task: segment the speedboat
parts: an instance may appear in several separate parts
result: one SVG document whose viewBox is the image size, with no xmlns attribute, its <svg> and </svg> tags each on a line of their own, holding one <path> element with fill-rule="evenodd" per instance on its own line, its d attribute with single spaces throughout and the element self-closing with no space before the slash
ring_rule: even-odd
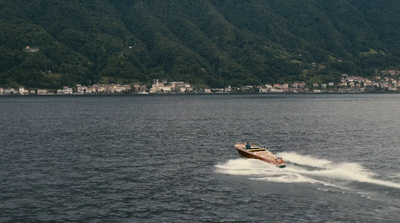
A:
<svg viewBox="0 0 400 223">
<path fill-rule="evenodd" d="M 269 151 L 270 150 L 259 143 L 254 142 L 248 143 L 250 144 L 249 149 L 246 145 L 246 143 L 238 142 L 234 146 L 238 152 L 242 157 L 254 159 L 258 159 L 271 164 L 275 165 L 280 168 L 282 168 L 286 167 L 284 160 L 280 157 L 276 155 Z"/>
</svg>

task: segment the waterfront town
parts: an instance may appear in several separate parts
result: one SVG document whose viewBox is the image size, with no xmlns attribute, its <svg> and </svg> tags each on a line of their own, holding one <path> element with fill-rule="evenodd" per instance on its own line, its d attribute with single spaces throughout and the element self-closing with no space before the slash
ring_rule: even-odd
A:
<svg viewBox="0 0 400 223">
<path fill-rule="evenodd" d="M 117 84 L 96 84 L 89 86 L 83 86 L 78 84 L 74 87 L 65 86 L 61 89 L 54 90 L 46 89 L 28 89 L 22 86 L 18 88 L 4 88 L 0 87 L 0 95 L 86 95 L 109 94 L 179 94 L 190 93 L 194 94 L 199 93 L 354 93 L 377 92 L 400 92 L 400 82 L 399 78 L 400 74 L 400 70 L 391 70 L 387 71 L 382 71 L 377 75 L 372 78 L 367 78 L 359 76 L 350 76 L 344 73 L 339 83 L 332 82 L 326 83 L 312 83 L 300 82 L 277 84 L 268 84 L 257 86 L 250 85 L 239 87 L 226 86 L 225 88 L 204 88 L 192 85 L 181 81 L 175 82 L 169 82 L 166 80 L 159 81 L 157 78 L 152 85 L 148 86 L 141 84 L 127 84 L 123 85 Z"/>
</svg>

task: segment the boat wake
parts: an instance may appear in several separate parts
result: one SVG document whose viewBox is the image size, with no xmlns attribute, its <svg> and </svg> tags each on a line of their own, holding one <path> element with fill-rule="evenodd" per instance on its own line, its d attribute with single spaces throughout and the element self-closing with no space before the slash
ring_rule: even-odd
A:
<svg viewBox="0 0 400 223">
<path fill-rule="evenodd" d="M 238 159 L 230 160 L 225 163 L 216 165 L 216 171 L 224 174 L 248 176 L 250 179 L 264 181 L 282 183 L 306 183 L 319 185 L 323 185 L 323 188 L 319 187 L 318 190 L 328 190 L 335 188 L 341 191 L 347 191 L 355 189 L 353 184 L 369 184 L 400 189 L 400 183 L 378 179 L 379 178 L 376 174 L 357 163 L 334 163 L 325 159 L 321 159 L 310 156 L 297 154 L 292 152 L 278 154 L 282 156 L 287 164 L 287 167 L 282 169 L 277 168 L 273 165 L 254 159 Z"/>
</svg>

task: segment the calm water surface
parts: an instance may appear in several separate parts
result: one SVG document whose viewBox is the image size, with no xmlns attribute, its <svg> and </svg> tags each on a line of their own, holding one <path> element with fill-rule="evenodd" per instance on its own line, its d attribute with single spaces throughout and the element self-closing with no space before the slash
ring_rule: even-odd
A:
<svg viewBox="0 0 400 223">
<path fill-rule="evenodd" d="M 145 96 L 0 97 L 0 222 L 246 222 L 398 222 L 400 218 L 400 94 L 328 95 L 311 95 L 193 95 Z M 232 146 L 239 141 L 259 141 L 287 160 L 287 168 L 279 169 L 257 160 L 240 159 Z"/>
</svg>

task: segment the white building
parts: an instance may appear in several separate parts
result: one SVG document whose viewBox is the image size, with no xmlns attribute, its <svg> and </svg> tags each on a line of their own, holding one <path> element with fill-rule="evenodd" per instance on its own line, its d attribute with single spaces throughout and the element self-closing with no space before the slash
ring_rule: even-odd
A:
<svg viewBox="0 0 400 223">
<path fill-rule="evenodd" d="M 73 93 L 73 92 L 72 88 L 67 87 L 69 86 L 64 86 L 63 89 L 59 89 L 57 90 L 57 94 L 64 95 L 74 94 Z"/>
<path fill-rule="evenodd" d="M 38 89 L 37 92 L 38 95 L 43 95 L 48 93 L 48 90 L 46 89 Z"/>
<path fill-rule="evenodd" d="M 266 88 L 260 87 L 259 89 L 259 93 L 267 93 L 268 92 L 268 88 Z"/>
<path fill-rule="evenodd" d="M 35 53 L 39 51 L 39 48 L 38 47 L 34 47 L 26 46 L 24 50 L 25 52 L 34 53 Z"/>
<path fill-rule="evenodd" d="M 171 92 L 171 86 L 165 86 L 164 83 L 159 82 L 158 79 L 156 79 L 153 84 L 151 88 L 150 89 L 150 93 L 166 93 Z"/>
<path fill-rule="evenodd" d="M 76 85 L 77 91 L 76 93 L 79 94 L 84 94 L 85 92 L 85 88 L 87 87 L 83 87 L 79 84 Z"/>
</svg>

